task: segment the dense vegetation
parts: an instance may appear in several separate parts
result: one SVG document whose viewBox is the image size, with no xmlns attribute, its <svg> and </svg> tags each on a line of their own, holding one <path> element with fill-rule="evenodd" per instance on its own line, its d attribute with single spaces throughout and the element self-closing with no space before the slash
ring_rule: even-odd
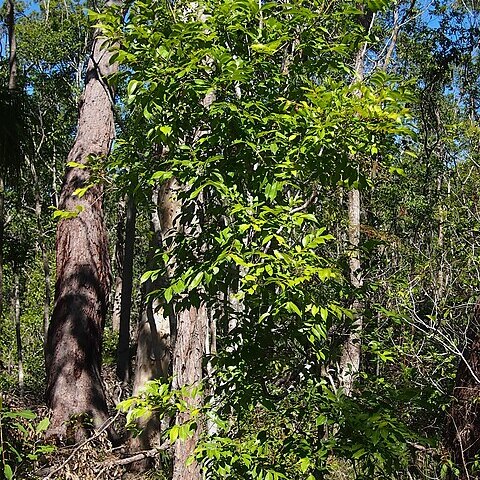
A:
<svg viewBox="0 0 480 480">
<path fill-rule="evenodd" d="M 27 4 L 6 0 L 1 10 L 2 30 L 0 49 L 0 456 L 4 478 L 101 478 L 244 479 L 261 480 L 477 478 L 480 467 L 480 307 L 476 305 L 480 279 L 478 188 L 479 183 L 479 14 L 476 3 L 461 2 L 277 0 L 132 0 L 101 5 L 69 0 Z"/>
</svg>

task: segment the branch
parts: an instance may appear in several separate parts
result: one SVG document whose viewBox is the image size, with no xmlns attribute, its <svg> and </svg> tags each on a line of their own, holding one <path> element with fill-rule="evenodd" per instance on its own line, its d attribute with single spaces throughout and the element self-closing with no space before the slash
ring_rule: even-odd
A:
<svg viewBox="0 0 480 480">
<path fill-rule="evenodd" d="M 317 191 L 315 187 L 314 187 L 310 196 L 303 204 L 291 210 L 290 213 L 291 214 L 297 213 L 304 210 L 310 206 L 316 198 L 317 194 Z"/>
<path fill-rule="evenodd" d="M 124 458 L 119 459 L 114 461 L 109 461 L 103 462 L 103 465 L 107 465 L 111 466 L 118 465 L 128 465 L 135 462 L 142 460 L 146 458 L 152 458 L 159 454 L 160 451 L 165 450 L 170 447 L 170 442 L 166 440 L 163 444 L 156 448 L 148 450 L 141 451 L 132 456 Z"/>
</svg>

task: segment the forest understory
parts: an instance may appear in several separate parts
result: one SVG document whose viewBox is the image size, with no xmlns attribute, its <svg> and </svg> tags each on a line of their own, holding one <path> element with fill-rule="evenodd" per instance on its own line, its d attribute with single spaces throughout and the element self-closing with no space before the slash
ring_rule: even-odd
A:
<svg viewBox="0 0 480 480">
<path fill-rule="evenodd" d="M 474 0 L 107 0 L 3 0 L 0 17 L 0 479 L 309 480 L 472 480 L 480 477 L 480 7 Z"/>
</svg>

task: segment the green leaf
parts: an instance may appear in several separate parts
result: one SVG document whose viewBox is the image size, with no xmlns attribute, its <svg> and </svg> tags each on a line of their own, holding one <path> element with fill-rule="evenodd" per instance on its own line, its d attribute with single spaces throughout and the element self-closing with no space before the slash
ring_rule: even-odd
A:
<svg viewBox="0 0 480 480">
<path fill-rule="evenodd" d="M 78 198 L 82 198 L 87 192 L 90 189 L 95 185 L 91 184 L 84 187 L 78 188 L 73 192 L 73 195 L 77 196 Z"/>
<path fill-rule="evenodd" d="M 406 173 L 405 172 L 402 168 L 391 166 L 389 168 L 389 173 L 392 174 L 396 174 L 403 177 L 406 177 Z"/>
<path fill-rule="evenodd" d="M 73 168 L 86 169 L 87 167 L 87 165 L 78 163 L 78 162 L 71 161 L 66 163 L 67 166 Z"/>
<path fill-rule="evenodd" d="M 366 452 L 365 449 L 361 448 L 353 453 L 352 458 L 354 459 L 358 459 L 364 455 L 365 455 Z"/>
<path fill-rule="evenodd" d="M 172 130 L 173 129 L 169 126 L 162 126 L 158 129 L 167 137 L 171 134 Z"/>
<path fill-rule="evenodd" d="M 310 463 L 310 459 L 307 457 L 303 458 L 302 458 L 299 463 L 300 471 L 303 473 L 305 473 L 309 467 L 311 462 Z"/>
<path fill-rule="evenodd" d="M 176 441 L 179 436 L 179 429 L 180 431 L 179 425 L 174 425 L 170 430 L 169 435 L 170 441 L 172 444 Z"/>
<path fill-rule="evenodd" d="M 197 274 L 189 285 L 188 290 L 190 291 L 197 287 L 203 279 L 204 273 L 203 271 L 199 272 Z"/>
<path fill-rule="evenodd" d="M 152 180 L 157 180 L 160 182 L 162 182 L 171 178 L 172 178 L 173 174 L 172 172 L 168 171 L 157 171 L 153 173 L 151 177 Z"/>
<path fill-rule="evenodd" d="M 169 303 L 171 300 L 173 296 L 173 289 L 174 288 L 170 287 L 166 289 L 164 293 L 164 297 L 167 303 Z"/>
<path fill-rule="evenodd" d="M 1 415 L 5 418 L 18 418 L 18 417 L 26 419 L 31 420 L 35 419 L 37 415 L 33 412 L 29 410 L 20 410 L 22 411 L 18 411 L 6 412 Z"/>
<path fill-rule="evenodd" d="M 6 479 L 7 480 L 11 480 L 13 477 L 13 472 L 11 467 L 7 464 L 5 464 L 4 467 L 4 475 Z"/>
<path fill-rule="evenodd" d="M 48 417 L 45 417 L 40 421 L 36 427 L 36 432 L 37 434 L 43 432 L 47 430 L 50 424 L 50 421 Z"/>
<path fill-rule="evenodd" d="M 285 304 L 287 311 L 296 313 L 299 317 L 302 317 L 302 314 L 300 310 L 296 304 L 290 301 Z"/>
<path fill-rule="evenodd" d="M 62 220 L 76 218 L 79 214 L 85 210 L 85 207 L 82 205 L 77 205 L 73 211 L 62 210 L 58 209 L 54 209 L 53 216 L 54 219 Z"/>
<path fill-rule="evenodd" d="M 258 53 L 262 53 L 267 55 L 271 55 L 275 53 L 281 45 L 282 44 L 282 40 L 276 40 L 266 44 L 258 43 L 256 43 L 251 46 L 252 50 Z"/>
</svg>

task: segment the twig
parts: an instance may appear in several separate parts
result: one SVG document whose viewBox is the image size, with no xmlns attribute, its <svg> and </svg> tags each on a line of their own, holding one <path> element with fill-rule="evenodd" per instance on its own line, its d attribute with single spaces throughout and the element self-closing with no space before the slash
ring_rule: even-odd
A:
<svg viewBox="0 0 480 480">
<path fill-rule="evenodd" d="M 423 445 L 414 442 L 408 441 L 406 443 L 416 450 L 419 451 L 421 451 L 427 453 L 437 452 L 437 449 L 431 447 L 427 447 Z"/>
<path fill-rule="evenodd" d="M 310 206 L 316 198 L 317 194 L 317 191 L 315 187 L 314 187 L 310 196 L 303 204 L 297 207 L 292 209 L 289 213 L 292 214 L 297 213 L 303 210 L 304 210 Z"/>
<path fill-rule="evenodd" d="M 58 472 L 64 468 L 81 448 L 87 444 L 100 436 L 106 429 L 112 425 L 114 421 L 118 418 L 121 413 L 119 410 L 116 415 L 112 418 L 106 421 L 100 429 L 92 436 L 82 442 L 78 445 L 64 462 L 58 467 L 49 473 L 44 479 L 45 480 L 52 478 L 52 475 Z"/>
</svg>

